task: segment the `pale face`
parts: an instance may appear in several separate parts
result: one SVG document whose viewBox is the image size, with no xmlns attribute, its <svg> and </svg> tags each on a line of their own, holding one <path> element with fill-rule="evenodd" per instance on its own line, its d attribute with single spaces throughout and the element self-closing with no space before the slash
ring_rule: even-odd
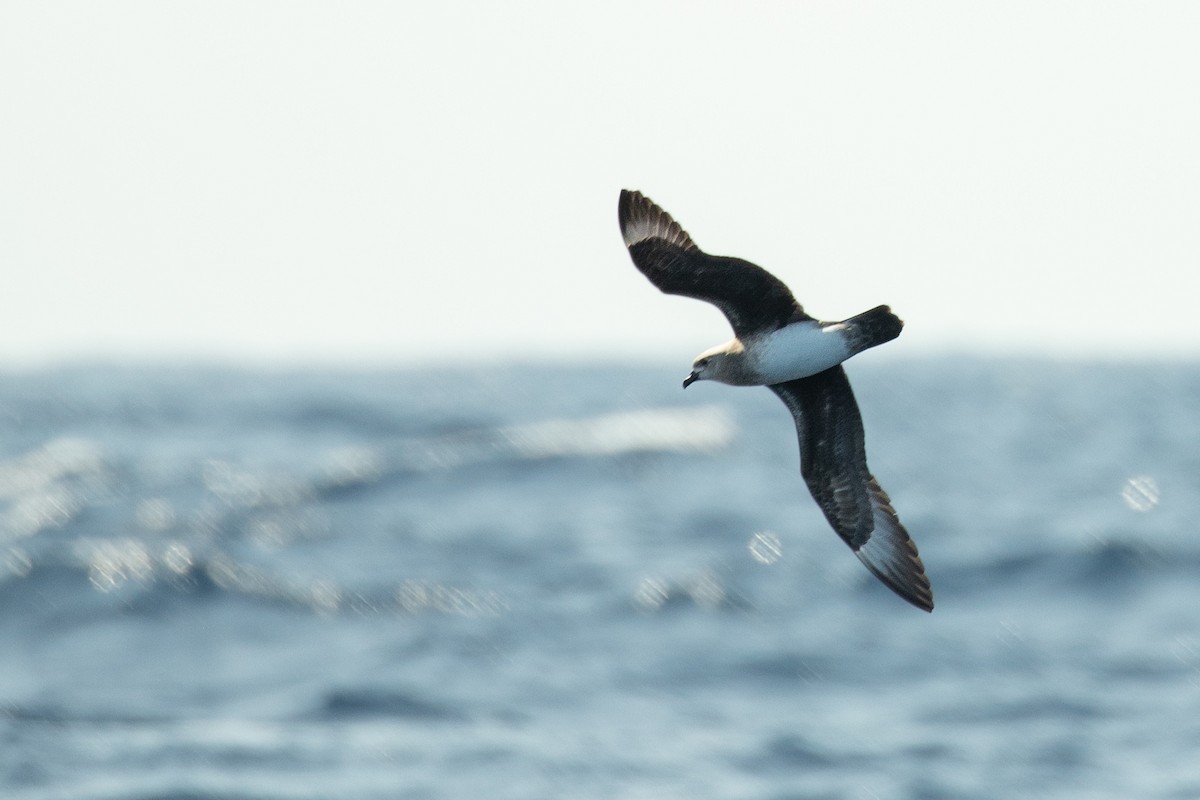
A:
<svg viewBox="0 0 1200 800">
<path fill-rule="evenodd" d="M 742 371 L 739 367 L 744 350 L 740 342 L 734 341 L 709 349 L 695 358 L 691 374 L 684 380 L 684 388 L 697 380 L 712 380 L 733 384 L 742 383 L 738 378 Z"/>
<path fill-rule="evenodd" d="M 685 377 L 682 385 L 684 389 L 693 383 L 699 380 L 704 380 L 706 377 L 705 373 L 707 368 L 707 359 L 703 358 L 699 358 L 694 361 L 691 373 Z"/>
</svg>

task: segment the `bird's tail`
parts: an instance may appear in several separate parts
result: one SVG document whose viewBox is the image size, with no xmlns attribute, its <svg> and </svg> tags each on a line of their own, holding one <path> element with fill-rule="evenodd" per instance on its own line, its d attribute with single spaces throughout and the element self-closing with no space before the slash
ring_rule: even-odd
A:
<svg viewBox="0 0 1200 800">
<path fill-rule="evenodd" d="M 890 341 L 898 337 L 903 327 L 903 321 L 891 311 L 890 306 L 882 305 L 842 321 L 848 332 L 853 354 Z"/>
</svg>

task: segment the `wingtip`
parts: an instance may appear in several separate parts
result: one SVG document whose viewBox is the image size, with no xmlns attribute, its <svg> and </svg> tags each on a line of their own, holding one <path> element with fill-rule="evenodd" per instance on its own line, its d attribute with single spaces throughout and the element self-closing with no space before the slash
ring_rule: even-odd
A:
<svg viewBox="0 0 1200 800">
<path fill-rule="evenodd" d="M 898 574 L 894 571 L 884 568 L 879 564 L 871 560 L 860 550 L 855 553 L 871 573 L 898 596 L 913 606 L 928 613 L 933 613 L 934 603 L 931 587 L 919 558 L 916 558 L 916 572 L 905 575 Z"/>
<path fill-rule="evenodd" d="M 622 189 L 619 196 L 618 211 L 618 221 L 623 237 L 627 239 L 626 230 L 633 216 L 634 210 L 633 208 L 636 201 L 644 199 L 644 196 L 636 190 Z"/>
<path fill-rule="evenodd" d="M 916 546 L 892 508 L 890 499 L 872 476 L 868 485 L 874 520 L 874 528 L 869 539 L 854 551 L 862 563 L 882 582 L 903 599 L 923 611 L 932 612 L 934 605 L 932 589 Z"/>
<path fill-rule="evenodd" d="M 650 238 L 662 239 L 689 251 L 696 247 L 687 233 L 670 215 L 641 192 L 636 190 L 621 189 L 618 206 L 618 219 L 622 236 L 627 247 Z"/>
</svg>

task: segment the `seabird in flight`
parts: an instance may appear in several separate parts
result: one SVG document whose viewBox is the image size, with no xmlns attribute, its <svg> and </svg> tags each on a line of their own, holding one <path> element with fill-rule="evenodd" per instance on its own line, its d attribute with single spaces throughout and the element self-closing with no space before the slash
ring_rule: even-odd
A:
<svg viewBox="0 0 1200 800">
<path fill-rule="evenodd" d="M 875 576 L 902 598 L 927 612 L 933 609 L 932 591 L 919 554 L 882 488 L 867 468 L 861 415 L 841 363 L 860 352 L 898 337 L 904 324 L 885 304 L 839 322 L 822 322 L 805 313 L 786 285 L 762 268 L 738 258 L 709 255 L 700 250 L 677 222 L 639 191 L 621 191 L 618 212 L 621 232 L 635 266 L 662 292 L 708 301 L 724 312 L 736 337 L 697 356 L 683 388 L 699 380 L 712 380 L 736 386 L 766 386 L 779 396 L 793 415 L 799 440 L 801 473 L 811 493 L 834 530 Z"/>
</svg>

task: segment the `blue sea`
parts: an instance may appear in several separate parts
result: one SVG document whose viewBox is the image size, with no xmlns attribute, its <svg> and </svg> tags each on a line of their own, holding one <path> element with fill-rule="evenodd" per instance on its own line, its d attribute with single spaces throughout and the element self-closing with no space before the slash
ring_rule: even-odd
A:
<svg viewBox="0 0 1200 800">
<path fill-rule="evenodd" d="M 920 548 L 938 604 L 931 615 L 909 606 L 872 578 L 825 523 L 801 482 L 792 420 L 771 392 L 703 384 L 680 390 L 685 364 L 498 365 L 382 370 L 259 370 L 216 367 L 76 367 L 4 372 L 0 387 L 0 796 L 9 800 L 142 800 L 668 798 L 915 800 L 1017 798 L 1200 799 L 1200 365 L 910 357 L 868 353 L 847 365 L 865 418 L 870 464 Z"/>
</svg>

